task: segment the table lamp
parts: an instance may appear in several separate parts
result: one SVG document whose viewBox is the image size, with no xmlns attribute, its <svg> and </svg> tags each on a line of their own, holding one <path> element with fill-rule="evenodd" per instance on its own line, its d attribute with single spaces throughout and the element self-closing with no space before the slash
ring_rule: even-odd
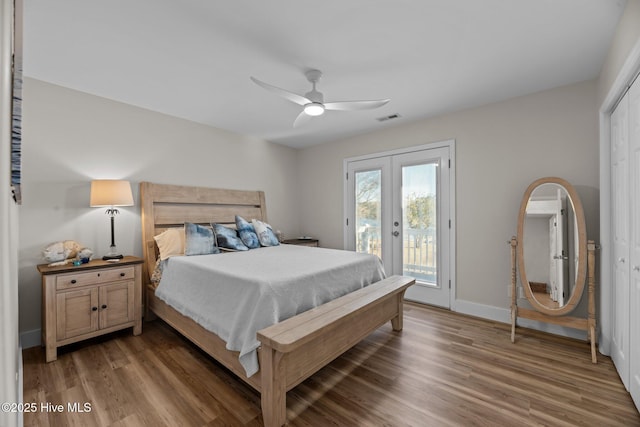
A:
<svg viewBox="0 0 640 427">
<path fill-rule="evenodd" d="M 115 260 L 122 259 L 123 255 L 118 253 L 115 245 L 114 218 L 119 212 L 116 206 L 132 206 L 134 205 L 130 182 L 123 180 L 95 180 L 91 182 L 90 207 L 102 207 L 107 206 L 106 214 L 110 215 L 111 223 L 111 239 L 110 252 L 103 257 L 103 260 Z"/>
</svg>

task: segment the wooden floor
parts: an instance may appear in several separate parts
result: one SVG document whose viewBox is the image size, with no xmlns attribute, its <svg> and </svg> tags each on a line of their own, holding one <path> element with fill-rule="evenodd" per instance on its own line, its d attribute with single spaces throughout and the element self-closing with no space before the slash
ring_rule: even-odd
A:
<svg viewBox="0 0 640 427">
<path fill-rule="evenodd" d="M 588 343 L 548 335 L 518 328 L 516 344 L 510 343 L 510 326 L 472 318 L 441 310 L 408 304 L 405 313 L 404 330 L 398 335 L 386 324 L 354 348 L 287 394 L 287 418 L 292 426 L 640 426 L 640 416 L 619 378 L 610 359 L 598 354 L 598 365 L 591 364 Z M 158 319 L 144 325 L 143 335 L 135 337 L 128 330 L 61 349 L 57 361 L 46 364 L 41 347 L 24 350 L 24 402 L 38 404 L 37 412 L 24 414 L 25 426 L 261 426 L 259 395 Z M 42 411 L 40 406 L 47 403 L 64 405 L 64 411 L 59 413 Z M 70 412 L 67 404 L 76 404 L 90 404 L 90 412 Z"/>
</svg>

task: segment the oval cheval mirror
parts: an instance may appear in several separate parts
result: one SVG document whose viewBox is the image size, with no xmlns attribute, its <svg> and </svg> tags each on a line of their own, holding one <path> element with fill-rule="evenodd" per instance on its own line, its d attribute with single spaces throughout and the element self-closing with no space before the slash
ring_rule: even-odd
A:
<svg viewBox="0 0 640 427">
<path fill-rule="evenodd" d="M 511 340 L 515 343 L 515 328 L 518 317 L 566 326 L 587 331 L 588 339 L 591 343 L 592 362 L 597 363 L 595 351 L 595 321 L 594 280 L 595 244 L 591 241 L 587 242 L 584 212 L 579 196 L 572 185 L 563 179 L 555 177 L 537 179 L 525 191 L 519 210 L 517 236 L 511 239 L 512 265 L 511 313 L 512 327 Z M 568 316 L 577 306 L 583 295 L 588 276 L 588 316 L 584 318 Z M 532 309 L 517 306 L 516 270 L 518 270 L 524 293 Z"/>
</svg>

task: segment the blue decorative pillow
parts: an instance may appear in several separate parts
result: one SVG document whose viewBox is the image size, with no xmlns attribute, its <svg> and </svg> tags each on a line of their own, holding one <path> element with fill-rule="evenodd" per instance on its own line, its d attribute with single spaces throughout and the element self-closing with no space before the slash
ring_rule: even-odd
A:
<svg viewBox="0 0 640 427">
<path fill-rule="evenodd" d="M 253 225 L 240 216 L 236 215 L 235 218 L 236 224 L 236 228 L 239 236 L 243 243 L 250 249 L 260 248 L 260 242 L 256 233 Z"/>
<path fill-rule="evenodd" d="M 215 234 L 218 246 L 221 248 L 225 248 L 234 250 L 245 251 L 249 249 L 242 241 L 238 236 L 237 232 L 233 229 L 216 223 L 217 224 L 212 224 L 213 230 Z"/>
<path fill-rule="evenodd" d="M 216 254 L 220 252 L 219 248 L 216 246 L 214 234 L 212 229 L 201 225 L 190 223 L 185 223 L 185 255 L 189 256 L 194 255 Z"/>
<path fill-rule="evenodd" d="M 270 225 L 258 220 L 254 219 L 253 218 L 252 222 L 261 245 L 262 246 L 276 246 L 280 244 L 272 229 Z"/>
</svg>

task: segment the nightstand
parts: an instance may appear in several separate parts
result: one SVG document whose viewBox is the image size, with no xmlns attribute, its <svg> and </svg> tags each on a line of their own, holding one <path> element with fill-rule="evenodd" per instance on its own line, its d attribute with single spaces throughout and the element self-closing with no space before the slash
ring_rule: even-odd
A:
<svg viewBox="0 0 640 427">
<path fill-rule="evenodd" d="M 142 270 L 143 258 L 128 256 L 117 262 L 109 262 L 101 260 L 93 260 L 88 263 L 77 266 L 69 265 L 50 267 L 45 264 L 36 266 L 42 277 L 42 341 L 46 349 L 46 362 L 57 360 L 57 347 L 133 326 L 133 335 L 139 335 L 142 331 Z"/>
<path fill-rule="evenodd" d="M 319 240 L 317 239 L 309 238 L 307 239 L 291 239 L 283 240 L 282 243 L 285 244 L 290 244 L 304 246 L 315 247 L 319 247 Z"/>
</svg>

